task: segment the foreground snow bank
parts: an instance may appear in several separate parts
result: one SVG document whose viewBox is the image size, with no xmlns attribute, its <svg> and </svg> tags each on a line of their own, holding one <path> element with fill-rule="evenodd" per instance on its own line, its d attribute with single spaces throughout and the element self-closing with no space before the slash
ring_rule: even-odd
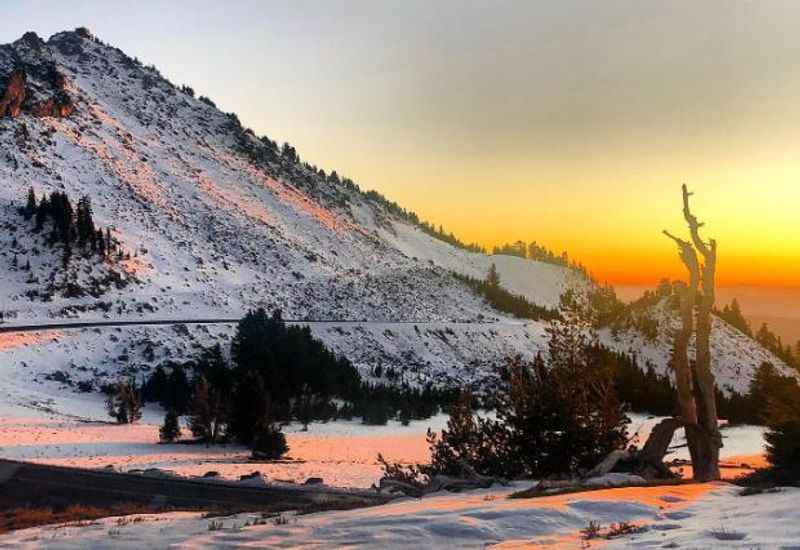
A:
<svg viewBox="0 0 800 550">
<path fill-rule="evenodd" d="M 420 500 L 406 499 L 375 508 L 297 516 L 287 514 L 280 520 L 248 514 L 210 520 L 188 513 L 140 516 L 121 519 L 111 518 L 87 525 L 52 526 L 15 532 L 0 537 L 0 548 L 51 548 L 62 549 L 97 547 L 130 548 L 152 547 L 211 548 L 251 547 L 268 548 L 484 548 L 488 546 L 507 548 L 579 548 L 583 542 L 580 531 L 593 521 L 605 526 L 618 522 L 633 522 L 643 527 L 644 532 L 605 542 L 607 548 L 654 547 L 683 548 L 795 548 L 800 536 L 800 512 L 797 508 L 800 489 L 785 489 L 778 493 L 741 497 L 737 487 L 721 483 L 682 486 L 616 489 L 524 500 L 506 499 L 510 492 L 529 486 L 521 483 L 511 488 L 491 489 L 459 495 L 441 494 Z"/>
<path fill-rule="evenodd" d="M 800 488 L 783 488 L 780 492 L 744 497 L 737 496 L 741 489 L 733 486 L 727 486 L 679 512 L 674 513 L 666 512 L 663 520 L 653 523 L 644 533 L 614 541 L 605 548 L 648 548 L 657 547 L 680 548 L 750 548 L 791 550 L 800 548 L 800 511 L 796 505 L 800 500 Z"/>
<path fill-rule="evenodd" d="M 226 548 L 244 546 L 275 548 L 480 548 L 493 545 L 528 545 L 575 548 L 580 546 L 580 530 L 593 521 L 606 525 L 612 522 L 631 521 L 652 525 L 652 532 L 659 540 L 718 527 L 709 511 L 721 506 L 733 510 L 738 500 L 732 488 L 723 484 L 711 484 L 665 487 L 617 489 L 532 499 L 507 499 L 510 492 L 528 487 L 524 482 L 509 488 L 496 488 L 457 495 L 439 494 L 420 500 L 404 499 L 385 506 L 349 511 L 285 517 L 287 521 L 275 521 L 248 514 L 210 520 L 191 514 L 171 514 L 159 516 L 141 516 L 141 520 L 105 520 L 88 526 L 35 528 L 0 537 L 0 547 L 86 548 L 105 545 L 122 548 L 159 547 L 178 545 L 183 548 Z M 771 502 L 771 510 L 797 514 L 789 506 L 786 494 Z M 693 520 L 700 517 L 709 525 L 696 526 Z M 689 505 L 697 498 L 703 499 L 694 506 Z M 751 544 L 757 539 L 748 532 Z"/>
</svg>

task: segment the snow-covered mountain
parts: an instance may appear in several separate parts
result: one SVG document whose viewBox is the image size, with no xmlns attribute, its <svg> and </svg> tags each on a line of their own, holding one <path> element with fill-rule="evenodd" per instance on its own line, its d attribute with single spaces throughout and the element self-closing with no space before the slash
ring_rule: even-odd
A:
<svg viewBox="0 0 800 550">
<path fill-rule="evenodd" d="M 33 33 L 0 48 L 0 305 L 6 324 L 69 318 L 94 319 L 238 317 L 251 307 L 282 308 L 286 317 L 332 320 L 313 327 L 313 332 L 367 373 L 376 365 L 396 367 L 409 382 L 469 383 L 479 381 L 497 364 L 513 353 L 532 358 L 544 345 L 544 324 L 511 319 L 497 312 L 449 273 L 453 271 L 481 279 L 495 262 L 505 287 L 541 306 L 555 307 L 565 289 L 590 285 L 581 274 L 563 267 L 505 256 L 491 257 L 457 248 L 431 236 L 385 202 L 332 173 L 327 174 L 299 160 L 294 150 L 257 135 L 186 87 L 176 87 L 158 73 L 80 29 L 56 34 L 46 42 Z M 0 399 L 42 406 L 65 385 L 89 389 L 123 372 L 144 372 L 162 360 L 186 358 L 199 346 L 231 337 L 231 326 L 91 329 L 19 336 L 0 335 Z M 74 199 L 90 196 L 97 225 L 109 228 L 125 253 L 115 262 L 75 255 L 64 272 L 62 250 L 47 245 L 45 236 L 18 212 L 30 187 L 40 194 L 62 191 Z M 742 386 L 762 358 L 780 362 L 750 341 L 721 330 L 714 344 L 732 350 L 717 368 Z M 665 369 L 669 343 L 641 343 L 629 335 L 609 341 L 621 349 L 640 346 L 659 367 Z M 345 324 L 334 320 L 364 320 Z"/>
</svg>

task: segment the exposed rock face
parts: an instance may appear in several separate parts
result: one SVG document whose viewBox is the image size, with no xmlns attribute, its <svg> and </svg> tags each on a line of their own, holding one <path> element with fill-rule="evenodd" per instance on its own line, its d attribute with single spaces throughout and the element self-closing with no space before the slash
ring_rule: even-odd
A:
<svg viewBox="0 0 800 550">
<path fill-rule="evenodd" d="M 64 118 L 69 116 L 74 110 L 74 105 L 70 97 L 67 93 L 61 91 L 56 93 L 53 97 L 36 104 L 31 107 L 31 112 L 34 116 Z"/>
<path fill-rule="evenodd" d="M 16 42 L 5 46 L 0 46 L 0 118 L 7 117 L 15 118 L 25 113 L 40 117 L 67 117 L 75 110 L 75 102 L 68 92 L 68 80 L 55 61 L 52 48 L 35 33 L 29 32 Z M 80 42 L 81 38 L 72 33 L 72 40 Z"/>
<path fill-rule="evenodd" d="M 0 117 L 8 115 L 13 118 L 19 116 L 26 97 L 26 75 L 24 71 L 20 69 L 15 69 L 8 78 L 3 91 L 2 99 L 0 99 Z"/>
</svg>

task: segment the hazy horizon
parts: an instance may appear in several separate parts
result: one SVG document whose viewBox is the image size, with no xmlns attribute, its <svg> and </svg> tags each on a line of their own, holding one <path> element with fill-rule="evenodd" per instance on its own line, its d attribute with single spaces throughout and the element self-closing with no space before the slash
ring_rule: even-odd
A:
<svg viewBox="0 0 800 550">
<path fill-rule="evenodd" d="M 717 288 L 717 307 L 722 308 L 724 304 L 729 304 L 735 298 L 739 303 L 745 316 L 750 322 L 752 328 L 756 330 L 764 323 L 787 344 L 792 344 L 800 340 L 800 287 L 769 287 L 747 286 L 723 286 Z M 651 285 L 615 285 L 617 296 L 624 301 L 631 301 L 641 296 L 644 291 L 653 289 Z"/>
<path fill-rule="evenodd" d="M 44 36 L 85 24 L 100 38 L 157 67 L 176 84 L 188 83 L 260 134 L 294 144 L 303 159 L 352 178 L 364 188 L 375 189 L 463 239 L 489 245 L 521 239 L 568 251 L 601 279 L 620 285 L 651 285 L 663 277 L 684 278 L 673 243 L 661 236 L 661 229 L 682 230 L 679 185 L 686 181 L 696 193 L 694 209 L 720 243 L 719 283 L 724 286 L 800 286 L 800 228 L 797 218 L 799 162 L 793 150 L 800 137 L 800 74 L 798 63 L 800 4 L 789 2 L 638 3 L 634 2 L 523 4 L 515 2 L 410 2 L 395 4 L 345 0 L 334 2 L 238 2 L 104 3 L 8 2 L 0 43 L 13 41 L 30 29 Z"/>
</svg>

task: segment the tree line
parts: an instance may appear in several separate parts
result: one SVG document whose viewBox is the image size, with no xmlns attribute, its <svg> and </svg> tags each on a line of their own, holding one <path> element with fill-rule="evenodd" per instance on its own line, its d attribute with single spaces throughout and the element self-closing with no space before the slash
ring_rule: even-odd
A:
<svg viewBox="0 0 800 550">
<path fill-rule="evenodd" d="M 725 305 L 722 310 L 717 310 L 716 314 L 722 319 L 735 328 L 753 339 L 765 348 L 773 353 L 788 365 L 796 370 L 800 371 L 800 340 L 793 346 L 783 342 L 780 336 L 771 331 L 767 323 L 763 323 L 759 329 L 754 333 L 749 321 L 745 318 L 738 301 L 735 297 L 729 305 Z"/>
<path fill-rule="evenodd" d="M 120 423 L 135 422 L 140 418 L 141 403 L 158 402 L 167 412 L 162 430 L 166 442 L 178 439 L 180 418 L 185 417 L 192 435 L 199 441 L 211 445 L 224 441 L 235 441 L 251 447 L 259 456 L 273 458 L 285 452 L 285 442 L 279 426 L 295 420 L 307 428 L 311 422 L 360 417 L 366 424 L 383 424 L 395 418 L 405 424 L 437 414 L 442 406 L 449 406 L 455 398 L 455 392 L 427 386 L 419 388 L 402 383 L 393 386 L 363 380 L 354 366 L 345 358 L 333 353 L 305 327 L 286 325 L 279 309 L 268 315 L 264 309 L 249 311 L 239 323 L 228 354 L 218 344 L 203 350 L 193 359 L 183 363 L 173 362 L 159 365 L 141 385 L 127 379 L 107 388 L 109 415 Z"/>
<path fill-rule="evenodd" d="M 486 278 L 482 280 L 454 272 L 451 273 L 454 278 L 460 281 L 474 292 L 485 298 L 488 303 L 497 310 L 512 315 L 517 318 L 548 321 L 560 318 L 558 310 L 544 307 L 531 302 L 522 296 L 511 293 L 503 288 L 495 264 L 492 264 Z"/>
<path fill-rule="evenodd" d="M 588 269 L 579 262 L 575 260 L 571 260 L 567 251 L 564 251 L 559 254 L 534 241 L 529 243 L 520 240 L 515 242 L 494 246 L 492 252 L 493 255 L 507 255 L 561 266 L 573 269 L 589 277 Z"/>
</svg>

